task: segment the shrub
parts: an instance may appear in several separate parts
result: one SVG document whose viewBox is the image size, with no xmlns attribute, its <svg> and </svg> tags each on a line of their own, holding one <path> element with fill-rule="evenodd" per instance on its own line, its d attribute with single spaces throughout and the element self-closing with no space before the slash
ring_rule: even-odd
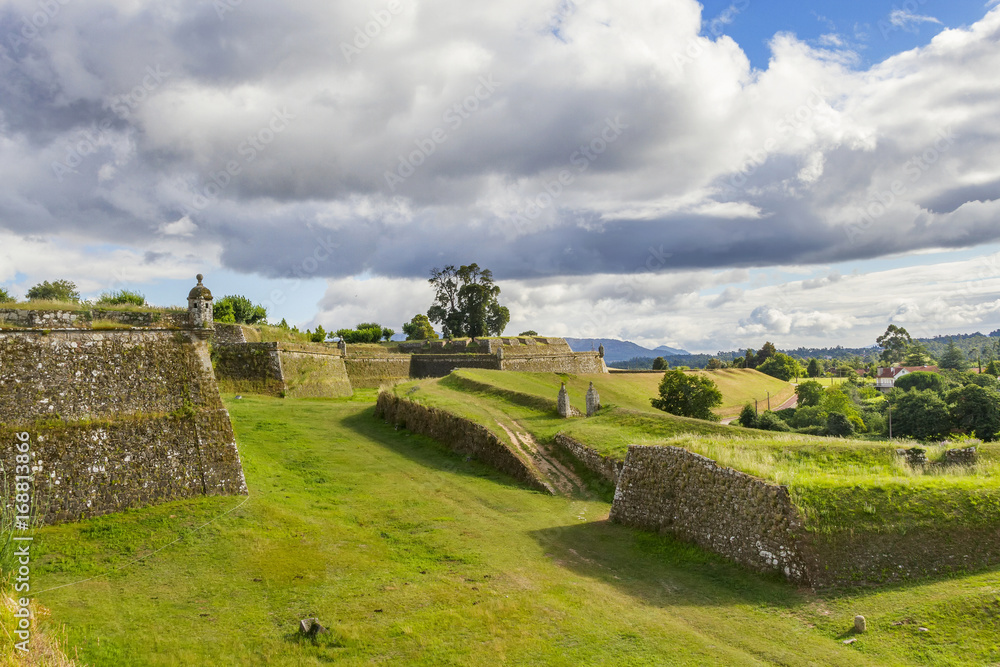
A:
<svg viewBox="0 0 1000 667">
<path fill-rule="evenodd" d="M 650 399 L 654 408 L 673 414 L 718 422 L 719 417 L 710 410 L 722 404 L 723 398 L 714 381 L 702 375 L 689 375 L 680 370 L 666 371 L 659 387 L 660 398 Z"/>
<path fill-rule="evenodd" d="M 533 330 L 527 330 L 517 335 L 522 336 L 538 336 L 537 332 Z"/>
<path fill-rule="evenodd" d="M 827 421 L 828 413 L 819 406 L 798 407 L 788 423 L 795 428 L 802 428 L 815 426 L 820 427 L 824 427 Z"/>
<path fill-rule="evenodd" d="M 800 383 L 796 388 L 795 392 L 798 398 L 798 407 L 818 406 L 822 398 L 824 390 L 822 385 L 813 379 Z"/>
<path fill-rule="evenodd" d="M 964 387 L 952 390 L 947 397 L 948 401 L 951 405 L 950 412 L 956 426 L 984 441 L 994 441 L 1000 428 L 1000 394 L 992 388 L 984 388 L 974 384 L 970 384 Z"/>
<path fill-rule="evenodd" d="M 938 394 L 930 390 L 913 389 L 908 391 L 898 392 L 894 391 L 890 396 L 892 430 L 894 436 L 908 436 L 923 440 L 943 437 L 951 429 L 951 418 L 946 404 Z"/>
<path fill-rule="evenodd" d="M 146 299 L 144 295 L 138 292 L 123 289 L 116 292 L 107 292 L 102 294 L 97 301 L 97 305 L 125 305 L 146 306 Z"/>
<path fill-rule="evenodd" d="M 5 303 L 12 303 L 17 301 L 13 296 L 12 297 L 6 289 L 0 287 L 0 304 Z"/>
<path fill-rule="evenodd" d="M 782 380 L 788 381 L 797 376 L 802 374 L 800 365 L 795 359 L 785 354 L 779 352 L 774 354 L 757 366 L 757 370 Z"/>
<path fill-rule="evenodd" d="M 29 289 L 26 295 L 29 300 L 33 301 L 38 300 L 57 301 L 77 303 L 80 299 L 80 295 L 74 282 L 66 280 L 59 280 L 52 283 L 45 281 L 36 285 Z"/>
<path fill-rule="evenodd" d="M 839 437 L 848 437 L 854 434 L 855 425 L 844 413 L 833 412 L 828 415 L 826 426 L 826 431 L 827 435 Z"/>
<path fill-rule="evenodd" d="M 666 370 L 669 365 L 667 361 L 661 356 L 654 358 L 652 365 L 652 370 Z"/>
<path fill-rule="evenodd" d="M 759 416 L 757 428 L 764 430 L 775 431 L 781 431 L 786 432 L 791 430 L 790 426 L 781 419 L 778 415 L 771 411 L 765 411 Z"/>
<path fill-rule="evenodd" d="M 754 407 L 752 404 L 748 403 L 743 407 L 737 420 L 740 425 L 749 428 L 758 428 L 758 416 Z"/>
<path fill-rule="evenodd" d="M 213 311 L 213 318 L 217 321 L 227 323 L 237 323 L 250 325 L 265 322 L 267 318 L 267 311 L 264 306 L 253 304 L 248 298 L 238 295 L 227 295 L 215 303 Z"/>
<path fill-rule="evenodd" d="M 437 334 L 434 330 L 427 316 L 422 314 L 417 314 L 412 318 L 410 322 L 403 324 L 402 329 L 403 333 L 407 335 L 407 340 L 434 340 L 438 338 Z"/>
<path fill-rule="evenodd" d="M 895 381 L 894 387 L 906 391 L 911 389 L 926 390 L 931 390 L 942 394 L 946 388 L 946 384 L 945 380 L 941 375 L 931 372 L 919 371 L 904 375 Z"/>
</svg>

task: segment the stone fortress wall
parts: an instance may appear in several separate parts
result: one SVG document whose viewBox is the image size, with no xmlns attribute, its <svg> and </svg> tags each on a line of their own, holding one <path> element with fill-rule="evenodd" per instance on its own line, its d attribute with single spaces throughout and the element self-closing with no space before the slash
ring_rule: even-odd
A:
<svg viewBox="0 0 1000 667">
<path fill-rule="evenodd" d="M 255 331 L 244 326 L 216 324 L 211 354 L 221 390 L 239 393 L 259 393 L 279 396 L 350 397 L 354 388 L 376 388 L 415 378 L 442 377 L 459 368 L 581 374 L 608 372 L 600 352 L 573 352 L 562 338 L 528 337 L 401 342 L 396 350 L 377 345 L 338 345 L 334 343 L 252 343 Z"/>
<path fill-rule="evenodd" d="M 14 443 L 27 433 L 36 517 L 42 524 L 69 521 L 164 501 L 200 495 L 245 494 L 246 486 L 229 416 L 222 404 L 211 362 L 205 328 L 193 326 L 183 312 L 65 311 L 5 309 L 0 314 L 0 388 L 0 462 L 11 484 L 19 463 Z M 92 328 L 94 321 L 118 323 L 121 329 Z M 9 487 L 4 503 L 12 499 L 14 488 Z"/>
</svg>

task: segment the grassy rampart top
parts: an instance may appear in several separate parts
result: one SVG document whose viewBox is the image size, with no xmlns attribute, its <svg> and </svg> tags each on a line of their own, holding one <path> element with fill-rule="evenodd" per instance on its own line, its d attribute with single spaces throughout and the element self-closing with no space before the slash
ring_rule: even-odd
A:
<svg viewBox="0 0 1000 667">
<path fill-rule="evenodd" d="M 637 389 L 627 376 L 603 376 L 594 380 L 605 406 L 594 418 L 561 419 L 555 411 L 556 392 L 549 391 L 554 374 L 505 373 L 463 369 L 445 378 L 404 383 L 393 389 L 399 395 L 458 414 L 494 430 L 502 437 L 497 419 L 512 418 L 538 438 L 549 439 L 561 431 L 605 455 L 623 460 L 630 444 L 679 446 L 713 459 L 721 464 L 788 487 L 795 502 L 802 510 L 811 529 L 825 531 L 852 530 L 897 531 L 928 524 L 979 526 L 1000 524 L 1000 445 L 979 445 L 979 462 L 974 466 L 912 468 L 895 453 L 898 448 L 912 446 L 907 441 L 874 442 L 767 432 L 679 417 L 660 412 L 610 405 L 607 396 L 634 397 Z M 588 386 L 594 375 L 565 376 L 573 405 L 581 408 L 582 394 L 576 388 Z"/>
<path fill-rule="evenodd" d="M 161 307 L 153 306 L 139 306 L 128 304 L 119 305 L 103 304 L 96 304 L 84 302 L 71 302 L 40 300 L 35 301 L 4 303 L 0 304 L 0 310 L 7 309 L 33 311 L 61 311 L 82 313 L 95 311 L 146 312 L 186 312 L 187 308 L 180 306 Z"/>
</svg>

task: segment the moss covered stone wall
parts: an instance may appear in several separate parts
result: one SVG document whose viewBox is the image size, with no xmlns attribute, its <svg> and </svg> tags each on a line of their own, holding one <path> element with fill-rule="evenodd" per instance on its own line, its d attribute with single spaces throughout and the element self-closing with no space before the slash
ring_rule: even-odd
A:
<svg viewBox="0 0 1000 667">
<path fill-rule="evenodd" d="M 396 396 L 389 391 L 381 391 L 377 400 L 376 415 L 393 424 L 432 438 L 446 445 L 456 452 L 471 456 L 507 474 L 532 488 L 547 493 L 553 492 L 534 468 L 520 457 L 494 433 L 482 426 L 442 410 L 430 407 Z"/>
<path fill-rule="evenodd" d="M 190 406 L 217 409 L 222 406 L 207 357 L 207 347 L 184 332 L 152 331 L 123 331 L 91 332 L 87 331 L 15 332 L 3 329 L 0 333 L 0 423 L 21 423 L 44 419 L 78 420 L 111 418 L 124 414 L 142 413 L 151 414 L 168 413 Z"/>
<path fill-rule="evenodd" d="M 352 396 L 353 392 L 343 357 L 338 354 L 285 350 L 280 351 L 282 370 L 285 383 L 285 395 L 291 397 L 324 397 L 339 398 Z"/>
<path fill-rule="evenodd" d="M 799 512 L 792 503 L 786 488 L 722 466 L 703 456 L 672 446 L 633 446 L 629 448 L 619 479 L 610 516 L 611 521 L 643 529 L 669 532 L 756 570 L 779 572 L 792 581 L 810 583 L 809 558 L 800 537 L 803 525 Z"/>
<path fill-rule="evenodd" d="M 222 405 L 206 344 L 192 331 L 137 330 L 103 331 L 68 330 L 44 332 L 4 330 L 0 332 L 0 462 L 7 471 L 15 470 L 14 433 L 28 433 L 36 506 L 40 521 L 48 523 L 81 518 L 192 495 L 246 493 L 243 474 L 228 413 Z"/>
</svg>

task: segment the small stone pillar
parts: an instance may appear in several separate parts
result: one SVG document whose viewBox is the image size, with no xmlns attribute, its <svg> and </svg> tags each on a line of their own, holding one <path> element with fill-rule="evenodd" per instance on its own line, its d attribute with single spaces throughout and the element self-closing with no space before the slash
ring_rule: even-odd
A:
<svg viewBox="0 0 1000 667">
<path fill-rule="evenodd" d="M 496 357 L 497 355 L 498 370 L 504 370 L 503 367 L 504 354 L 503 353 L 503 346 L 502 344 L 497 348 Z"/>
<path fill-rule="evenodd" d="M 570 404 L 565 383 L 562 383 L 561 388 L 558 395 L 557 408 L 559 415 L 564 418 L 569 418 L 571 413 Z"/>
<path fill-rule="evenodd" d="M 598 350 L 598 354 L 599 358 L 603 359 L 605 355 L 605 349 L 603 345 L 604 344 L 600 344 Z"/>
<path fill-rule="evenodd" d="M 197 274 L 197 284 L 190 292 L 188 298 L 188 310 L 189 322 L 192 327 L 210 332 L 214 331 L 213 303 L 213 297 L 209 289 L 203 285 L 203 274 Z"/>
<path fill-rule="evenodd" d="M 338 348 L 341 352 L 344 357 L 347 353 L 347 345 L 345 339 L 341 338 L 338 343 Z"/>
<path fill-rule="evenodd" d="M 600 408 L 600 397 L 592 382 L 591 381 L 586 396 L 586 403 L 587 417 L 593 416 Z"/>
</svg>

